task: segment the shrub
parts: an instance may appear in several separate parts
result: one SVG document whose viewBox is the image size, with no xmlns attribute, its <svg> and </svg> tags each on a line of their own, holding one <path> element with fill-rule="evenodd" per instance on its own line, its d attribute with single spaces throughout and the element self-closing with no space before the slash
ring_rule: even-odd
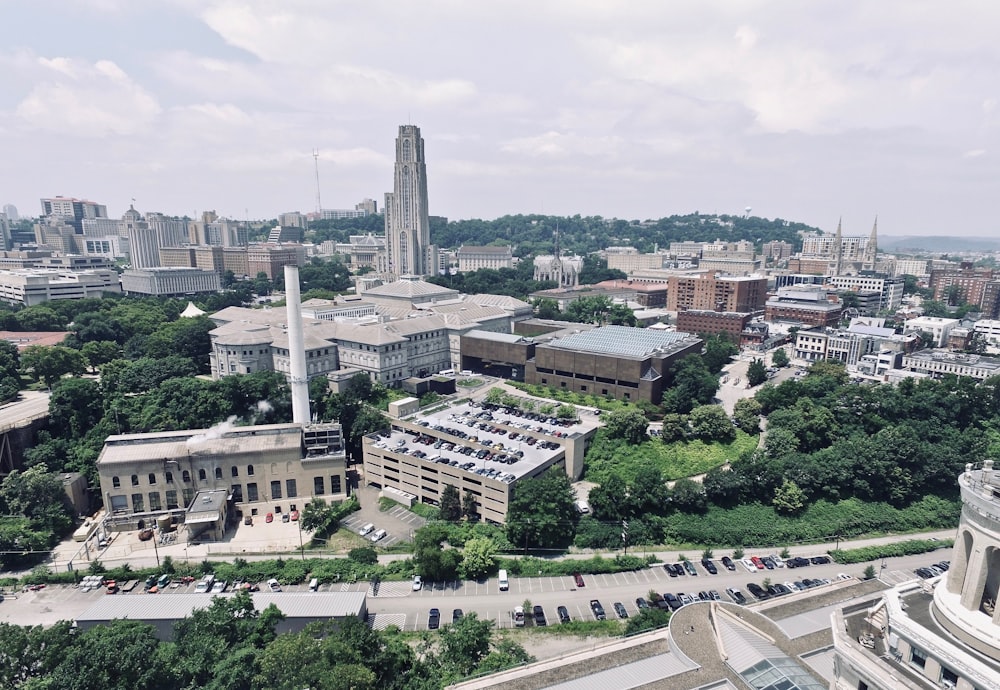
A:
<svg viewBox="0 0 1000 690">
<path fill-rule="evenodd" d="M 929 540 L 916 539 L 894 543 L 850 549 L 835 550 L 830 552 L 831 557 L 838 563 L 849 564 L 878 560 L 882 558 L 903 556 L 930 552 L 942 548 L 950 548 L 953 544 L 953 540 Z"/>
</svg>

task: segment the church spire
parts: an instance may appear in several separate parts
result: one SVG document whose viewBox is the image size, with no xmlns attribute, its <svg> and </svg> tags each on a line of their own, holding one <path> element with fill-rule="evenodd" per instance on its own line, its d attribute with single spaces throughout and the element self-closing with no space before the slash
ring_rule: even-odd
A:
<svg viewBox="0 0 1000 690">
<path fill-rule="evenodd" d="M 864 267 L 870 267 L 871 270 L 875 270 L 877 251 L 877 214 L 864 252 L 863 263 Z"/>
</svg>

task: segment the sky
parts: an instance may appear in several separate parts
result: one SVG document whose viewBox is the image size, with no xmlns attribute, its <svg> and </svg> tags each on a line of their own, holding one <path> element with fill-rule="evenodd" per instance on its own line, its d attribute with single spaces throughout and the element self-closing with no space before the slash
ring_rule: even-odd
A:
<svg viewBox="0 0 1000 690">
<path fill-rule="evenodd" d="M 418 125 L 425 140 L 430 214 L 456 219 L 535 213 L 645 219 L 695 212 L 755 215 L 804 222 L 833 233 L 840 218 L 846 234 L 867 234 L 877 215 L 880 235 L 1000 235 L 995 200 L 1000 198 L 1000 53 L 1000 3 L 983 0 L 776 1 L 754 0 L 419 0 L 0 0 L 0 145 L 5 165 L 0 181 L 0 204 L 14 203 L 22 215 L 38 215 L 40 197 L 73 196 L 104 203 L 114 218 L 129 208 L 193 216 L 210 209 L 230 218 L 273 218 L 285 211 L 314 211 L 317 199 L 313 152 L 317 150 L 322 207 L 344 209 L 392 190 L 395 138 L 402 123 Z"/>
</svg>

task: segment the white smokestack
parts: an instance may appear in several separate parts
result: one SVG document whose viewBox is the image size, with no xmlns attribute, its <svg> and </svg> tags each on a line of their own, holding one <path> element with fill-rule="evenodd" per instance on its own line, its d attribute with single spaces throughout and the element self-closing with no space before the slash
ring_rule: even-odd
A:
<svg viewBox="0 0 1000 690">
<path fill-rule="evenodd" d="M 298 265 L 285 265 L 284 271 L 288 327 L 293 423 L 309 424 L 311 420 L 309 405 L 309 396 L 301 305 L 299 274 Z"/>
</svg>

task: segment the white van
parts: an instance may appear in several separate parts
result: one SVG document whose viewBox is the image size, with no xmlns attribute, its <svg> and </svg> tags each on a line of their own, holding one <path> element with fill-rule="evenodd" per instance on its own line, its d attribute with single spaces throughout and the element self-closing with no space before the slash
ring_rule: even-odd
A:
<svg viewBox="0 0 1000 690">
<path fill-rule="evenodd" d="M 314 592 L 318 591 L 319 582 L 317 578 L 313 578 L 309 583 L 309 591 Z"/>
<path fill-rule="evenodd" d="M 515 627 L 524 627 L 525 623 L 524 609 L 520 606 L 516 606 L 512 613 L 513 623 Z"/>
<path fill-rule="evenodd" d="M 367 523 L 358 530 L 358 534 L 361 536 L 366 536 L 373 531 L 375 527 L 373 523 Z"/>
<path fill-rule="evenodd" d="M 498 576 L 499 582 L 499 591 L 507 591 L 509 588 L 509 584 L 507 570 L 501 569 Z"/>
<path fill-rule="evenodd" d="M 379 541 L 387 535 L 387 531 L 383 529 L 379 529 L 372 534 L 369 540 L 374 543 Z"/>
<path fill-rule="evenodd" d="M 590 506 L 584 501 L 580 500 L 576 502 L 576 507 L 578 511 L 581 515 L 590 513 Z"/>
</svg>

